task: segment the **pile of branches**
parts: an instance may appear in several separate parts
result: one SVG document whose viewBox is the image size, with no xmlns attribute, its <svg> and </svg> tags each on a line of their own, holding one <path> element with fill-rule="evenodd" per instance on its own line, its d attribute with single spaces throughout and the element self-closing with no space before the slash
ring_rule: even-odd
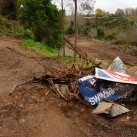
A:
<svg viewBox="0 0 137 137">
<path fill-rule="evenodd" d="M 88 73 L 89 74 L 92 72 L 90 71 L 94 71 L 95 66 L 87 68 L 81 69 L 76 65 L 73 64 L 70 68 L 67 68 L 62 71 L 61 70 L 57 70 L 53 68 L 49 68 L 47 72 L 46 72 L 40 77 L 38 77 L 34 76 L 34 78 L 18 84 L 14 86 L 10 93 L 10 95 L 19 87 L 26 84 L 31 82 L 32 83 L 39 83 L 47 85 L 53 91 L 63 99 L 66 101 L 78 100 L 79 98 L 78 82 L 78 78 L 79 79 L 84 76 Z M 49 91 L 50 93 L 50 89 L 47 94 L 48 95 Z"/>
<path fill-rule="evenodd" d="M 67 68 L 61 66 L 65 66 L 64 65 L 58 62 L 59 66 L 58 69 L 53 68 L 49 67 L 51 66 L 47 67 L 39 61 L 36 58 L 27 56 L 17 51 L 16 50 L 9 47 L 7 47 L 7 49 L 13 52 L 31 60 L 33 60 L 35 61 L 44 68 L 44 72 L 41 77 L 34 76 L 34 78 L 18 84 L 14 86 L 10 93 L 10 95 L 20 86 L 30 82 L 35 83 L 40 83 L 49 85 L 50 88 L 56 93 L 61 96 L 64 100 L 68 101 L 72 100 L 76 100 L 80 98 L 79 97 L 78 83 L 77 83 L 80 78 L 89 74 L 94 73 L 95 67 L 99 67 L 100 63 L 92 66 L 93 67 L 86 67 L 82 69 L 79 68 L 78 65 L 73 64 L 71 67 L 67 67 Z"/>
<path fill-rule="evenodd" d="M 34 77 L 33 81 L 35 82 L 39 82 L 43 84 L 48 84 L 51 89 L 57 94 L 60 96 L 66 101 L 76 100 L 80 98 L 79 97 L 78 83 L 77 83 L 79 78 L 83 77 L 85 73 L 90 72 L 88 71 L 94 70 L 94 67 L 84 68 L 86 69 L 81 69 L 76 65 L 73 64 L 71 68 L 64 69 L 64 71 L 63 71 L 52 69 L 46 73 L 40 78 Z"/>
</svg>

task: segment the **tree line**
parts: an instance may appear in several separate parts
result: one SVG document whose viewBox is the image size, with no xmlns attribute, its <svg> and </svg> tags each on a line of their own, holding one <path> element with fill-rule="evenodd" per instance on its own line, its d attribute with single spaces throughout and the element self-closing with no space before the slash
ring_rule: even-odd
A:
<svg viewBox="0 0 137 137">
<path fill-rule="evenodd" d="M 137 8 L 133 8 L 119 9 L 121 8 L 116 9 L 115 13 L 113 13 L 107 12 L 103 10 L 98 8 L 97 10 L 96 8 L 95 15 L 102 17 L 100 16 L 118 16 L 125 17 L 123 16 L 127 17 L 132 16 L 137 16 Z"/>
<path fill-rule="evenodd" d="M 73 0 L 68 1 L 68 0 L 21 0 L 0 0 L 0 4 L 1 8 L 0 10 L 0 14 L 10 19 L 15 19 L 20 21 L 26 30 L 27 29 L 28 29 L 33 32 L 34 35 L 36 40 L 44 43 L 55 48 L 61 47 L 63 43 L 63 37 L 64 31 L 62 28 L 63 24 L 62 21 L 65 16 L 65 11 L 69 4 L 73 10 L 74 12 L 74 9 L 78 8 L 78 12 L 87 12 L 89 13 L 92 9 L 93 11 L 93 5 L 92 5 L 94 0 L 80 0 L 82 1 Z M 58 3 L 56 2 L 62 3 L 62 4 L 60 5 L 66 8 L 63 9 L 62 10 L 57 7 L 54 2 Z M 75 6 L 76 1 L 77 1 L 77 5 L 75 8 Z M 65 7 L 63 4 L 64 4 L 68 5 Z"/>
</svg>

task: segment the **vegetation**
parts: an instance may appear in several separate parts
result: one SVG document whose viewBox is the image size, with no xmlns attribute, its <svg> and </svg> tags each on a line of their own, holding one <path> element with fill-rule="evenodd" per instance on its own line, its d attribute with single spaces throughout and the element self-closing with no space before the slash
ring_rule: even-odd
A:
<svg viewBox="0 0 137 137">
<path fill-rule="evenodd" d="M 35 39 L 35 37 L 32 31 L 28 29 L 24 29 L 20 24 L 17 23 L 19 22 L 13 21 L 9 21 L 8 19 L 1 17 L 0 18 L 0 35 L 13 36 L 17 36 L 23 38 L 23 39 L 20 44 L 22 46 L 26 49 L 28 49 L 34 52 L 44 56 L 56 57 L 58 55 L 58 51 L 55 49 L 49 46 L 44 43 L 40 42 L 37 42 Z M 63 57 L 62 55 L 58 57 L 60 58 L 59 59 L 66 62 L 70 64 L 73 63 L 73 57 Z M 76 59 L 76 64 L 80 65 L 81 67 L 83 62 L 81 61 L 79 60 L 81 59 Z"/>
<path fill-rule="evenodd" d="M 0 17 L 0 35 L 12 36 L 16 36 L 26 39 L 30 39 L 35 40 L 35 37 L 32 31 L 28 29 L 26 29 L 22 26 L 20 24 L 18 21 L 10 20 L 8 20 L 8 19 L 1 16 Z"/>
<path fill-rule="evenodd" d="M 14 21 L 9 21 L 8 19 L 1 16 L 0 17 L 0 35 L 7 35 L 11 36 L 9 35 L 15 36 L 20 35 L 20 27 L 18 22 Z"/>
<path fill-rule="evenodd" d="M 19 44 L 22 46 L 26 49 L 28 49 L 34 52 L 44 56 L 57 57 L 57 55 L 60 60 L 61 61 L 65 62 L 69 64 L 72 64 L 74 59 L 72 58 L 74 57 L 69 56 L 65 57 L 61 55 L 59 57 L 58 55 L 58 51 L 53 48 L 39 42 L 35 42 L 34 40 L 30 39 L 26 40 L 24 40 Z M 75 64 L 80 65 L 78 66 L 83 67 L 84 64 L 85 63 L 78 58 L 76 58 Z"/>
<path fill-rule="evenodd" d="M 103 17 L 104 16 L 104 12 L 100 9 L 96 9 L 95 14 L 97 17 Z"/>
<path fill-rule="evenodd" d="M 80 22 L 78 25 L 79 31 L 79 35 L 86 36 L 93 38 L 95 38 L 101 40 L 105 40 L 110 41 L 114 44 L 125 44 L 136 45 L 137 47 L 137 37 L 136 39 L 137 33 L 137 16 L 119 16 L 112 15 L 108 16 L 102 11 L 98 9 L 96 12 L 97 15 L 96 16 L 94 15 L 90 17 L 86 18 L 86 17 L 81 18 L 80 17 L 78 22 Z M 71 22 L 66 32 L 68 34 L 74 34 L 74 27 L 72 23 Z M 118 15 L 118 13 L 116 14 Z M 80 14 L 79 16 L 81 16 Z"/>
<path fill-rule="evenodd" d="M 30 39 L 26 40 L 23 40 L 21 43 L 21 45 L 27 49 L 29 49 L 39 54 L 46 56 L 54 56 L 52 57 L 57 56 L 57 51 L 51 47 L 48 46 L 39 42 L 35 42 L 34 40 Z"/>
<path fill-rule="evenodd" d="M 101 18 L 97 18 L 95 22 L 96 22 L 96 28 L 97 32 L 96 37 L 98 39 L 104 40 L 108 40 L 112 42 L 112 43 L 119 44 L 130 44 L 137 45 L 137 39 L 135 37 L 137 33 L 136 28 L 135 30 L 136 26 L 137 17 L 132 18 L 128 17 L 105 17 Z"/>
<path fill-rule="evenodd" d="M 56 6 L 51 3 L 51 0 L 20 0 L 20 3 L 21 7 L 19 11 L 19 18 L 22 22 L 25 27 L 26 28 L 30 29 L 34 33 L 36 40 L 41 42 L 43 41 L 48 45 L 54 48 L 57 48 L 61 46 L 62 42 L 62 37 L 61 20 L 61 13 L 57 8 Z"/>
<path fill-rule="evenodd" d="M 77 3 L 78 9 L 78 20 L 76 24 L 73 17 L 68 21 L 71 23 L 62 22 L 64 19 L 65 9 L 59 10 L 55 5 L 50 2 L 53 0 L 7 0 L 3 1 L 1 7 L 0 14 L 4 15 L 4 17 L 0 17 L 0 35 L 10 35 L 19 36 L 26 40 L 22 41 L 26 47 L 32 50 L 37 50 L 41 53 L 46 55 L 49 54 L 45 51 L 51 51 L 50 48 L 55 48 L 54 53 L 62 46 L 63 42 L 63 38 L 64 30 L 62 26 L 67 26 L 66 33 L 71 35 L 76 33 L 75 27 L 77 23 L 79 35 L 86 36 L 97 39 L 102 40 L 106 40 L 111 42 L 114 44 L 124 44 L 133 45 L 137 46 L 137 37 L 136 39 L 137 33 L 137 9 L 129 8 L 124 10 L 120 9 L 120 8 L 116 10 L 115 14 L 111 14 L 100 9 L 96 9 L 95 14 L 91 15 L 94 5 L 94 0 L 83 0 Z M 65 1 L 63 0 L 59 2 L 62 2 L 60 6 L 64 6 L 62 4 L 65 3 L 64 7 L 70 8 L 74 11 L 73 7 L 76 1 Z M 18 6 L 18 20 L 14 21 L 8 20 L 9 16 L 12 17 L 13 13 L 15 18 L 17 11 Z M 18 22 L 21 21 L 22 25 Z M 70 7 L 66 6 L 70 4 Z M 48 50 L 48 45 L 50 47 L 49 49 Z"/>
</svg>

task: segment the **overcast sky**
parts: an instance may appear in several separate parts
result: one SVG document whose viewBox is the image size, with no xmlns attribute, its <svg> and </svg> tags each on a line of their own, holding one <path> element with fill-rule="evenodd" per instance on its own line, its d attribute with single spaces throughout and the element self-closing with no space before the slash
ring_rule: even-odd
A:
<svg viewBox="0 0 137 137">
<path fill-rule="evenodd" d="M 103 10 L 108 11 L 112 13 L 115 13 L 116 9 L 121 8 L 121 9 L 130 8 L 137 8 L 137 0 L 95 0 L 96 2 L 94 6 L 94 9 L 101 8 Z M 54 4 L 55 3 L 60 9 L 60 6 L 59 1 L 62 1 L 60 0 L 52 0 Z M 69 15 L 69 12 L 66 8 L 66 10 Z M 70 0 L 72 1 L 74 0 Z M 77 0 L 79 1 L 81 0 Z"/>
<path fill-rule="evenodd" d="M 133 8 L 137 7 L 137 0 L 96 0 L 95 6 L 95 10 L 97 8 L 105 9 L 103 10 L 108 11 L 114 13 L 117 8 L 125 9 L 126 8 L 133 7 Z"/>
</svg>

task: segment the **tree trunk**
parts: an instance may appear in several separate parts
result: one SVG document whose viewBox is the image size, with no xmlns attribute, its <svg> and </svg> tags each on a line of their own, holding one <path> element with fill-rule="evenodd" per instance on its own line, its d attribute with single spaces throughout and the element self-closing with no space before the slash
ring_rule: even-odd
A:
<svg viewBox="0 0 137 137">
<path fill-rule="evenodd" d="M 77 18 L 77 0 L 74 0 L 75 4 L 75 47 L 77 47 L 78 37 L 78 31 Z M 74 62 L 76 59 L 76 52 L 74 52 Z"/>
<path fill-rule="evenodd" d="M 65 1 L 61 0 L 62 13 L 62 28 L 63 40 L 62 49 L 63 47 L 63 56 L 65 56 L 65 47 L 64 34 L 65 36 L 64 29 L 64 2 Z"/>
</svg>

